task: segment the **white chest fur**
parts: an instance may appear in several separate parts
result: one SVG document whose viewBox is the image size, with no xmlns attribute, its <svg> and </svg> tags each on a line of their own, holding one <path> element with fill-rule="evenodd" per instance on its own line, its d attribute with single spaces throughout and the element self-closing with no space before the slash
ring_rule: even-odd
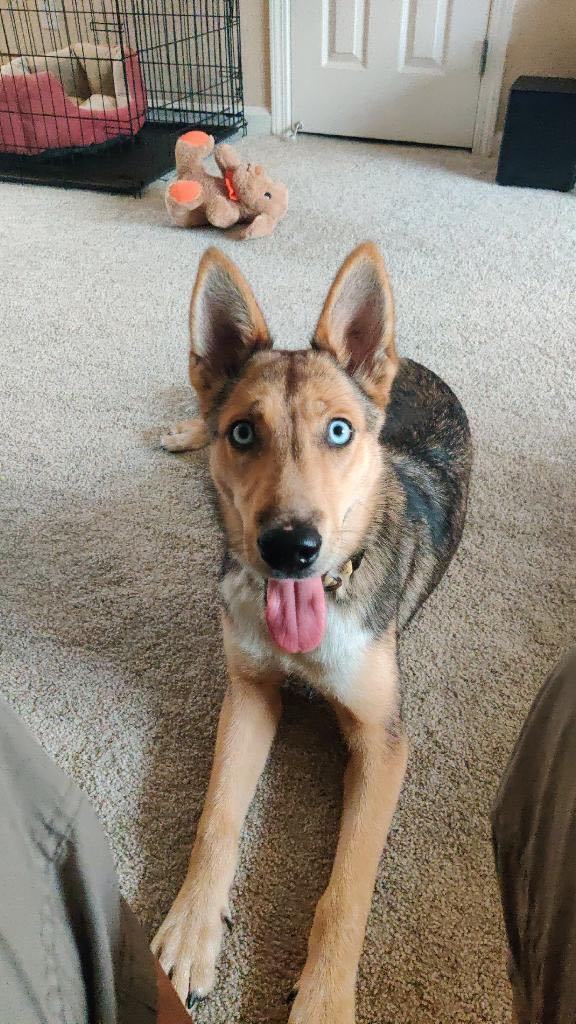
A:
<svg viewBox="0 0 576 1024">
<path fill-rule="evenodd" d="M 354 613 L 344 604 L 327 597 L 327 627 L 321 646 L 309 653 L 292 655 L 281 651 L 272 641 L 264 617 L 264 598 L 262 582 L 244 568 L 237 573 L 230 573 L 223 579 L 222 590 L 238 646 L 259 666 L 278 669 L 288 675 L 294 675 L 304 679 L 317 690 L 344 703 L 362 663 L 362 656 L 370 644 L 371 638 Z"/>
</svg>

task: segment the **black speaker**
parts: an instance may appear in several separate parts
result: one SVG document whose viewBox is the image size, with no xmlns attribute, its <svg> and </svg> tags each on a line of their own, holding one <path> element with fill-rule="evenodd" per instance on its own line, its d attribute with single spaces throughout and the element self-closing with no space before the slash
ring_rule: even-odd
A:
<svg viewBox="0 0 576 1024">
<path fill-rule="evenodd" d="M 510 93 L 496 179 L 499 184 L 565 191 L 571 190 L 576 182 L 576 79 L 522 76 L 515 81 Z"/>
</svg>

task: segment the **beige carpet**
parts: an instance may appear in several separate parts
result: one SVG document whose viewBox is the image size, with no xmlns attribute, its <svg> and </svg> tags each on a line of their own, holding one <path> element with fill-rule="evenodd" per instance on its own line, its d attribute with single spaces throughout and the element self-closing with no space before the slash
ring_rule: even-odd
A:
<svg viewBox="0 0 576 1024">
<path fill-rule="evenodd" d="M 389 262 L 397 296 L 400 351 L 433 367 L 457 390 L 470 415 L 478 453 L 466 536 L 451 572 L 403 641 L 405 716 L 414 747 L 410 771 L 377 887 L 360 974 L 359 1024 L 492 1024 L 509 1020 L 503 942 L 491 856 L 488 813 L 495 788 L 526 711 L 545 673 L 576 636 L 574 591 L 576 206 L 574 195 L 498 188 L 493 182 L 493 164 L 459 153 L 304 138 L 294 143 L 265 138 L 243 146 L 289 184 L 293 195 L 290 215 L 271 239 L 242 243 L 213 232 L 182 232 L 167 225 L 159 186 L 139 200 L 0 184 L 1 308 L 0 443 L 2 689 L 50 753 L 89 793 L 110 836 L 124 889 L 150 932 L 159 922 L 181 882 L 207 780 L 224 677 L 215 583 L 220 543 L 205 485 L 205 456 L 168 456 L 157 447 L 158 433 L 191 407 L 186 381 L 186 309 L 199 253 L 209 243 L 220 243 L 251 279 L 280 343 L 298 346 L 307 340 L 340 258 L 360 239 L 375 238 Z M 327 878 L 336 833 L 343 754 L 334 726 L 322 705 L 292 693 L 266 776 L 250 813 L 233 901 L 235 927 L 225 943 L 217 992 L 196 1013 L 201 1024 L 249 1024 L 287 1018 L 283 1000 L 303 962 L 313 906 Z"/>
</svg>

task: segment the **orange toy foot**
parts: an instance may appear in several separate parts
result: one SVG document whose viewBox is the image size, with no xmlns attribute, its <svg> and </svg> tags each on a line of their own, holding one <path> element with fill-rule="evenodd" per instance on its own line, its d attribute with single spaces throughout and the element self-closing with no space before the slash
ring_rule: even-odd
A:
<svg viewBox="0 0 576 1024">
<path fill-rule="evenodd" d="M 192 130 L 180 137 L 182 141 L 191 146 L 198 147 L 204 147 L 210 140 L 210 136 L 205 132 L 196 130 Z"/>
<path fill-rule="evenodd" d="M 200 183 L 196 181 L 181 180 L 172 183 L 169 187 L 169 194 L 172 199 L 179 203 L 185 204 L 195 202 L 199 197 L 202 191 L 202 187 Z M 188 133 L 201 135 L 205 133 Z"/>
</svg>

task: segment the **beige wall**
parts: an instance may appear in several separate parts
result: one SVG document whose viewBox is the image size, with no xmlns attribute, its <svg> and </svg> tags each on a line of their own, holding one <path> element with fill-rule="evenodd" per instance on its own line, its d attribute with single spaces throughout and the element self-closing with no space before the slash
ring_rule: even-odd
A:
<svg viewBox="0 0 576 1024">
<path fill-rule="evenodd" d="M 516 4 L 503 84 L 499 120 L 503 120 L 510 84 L 521 74 L 537 74 L 576 77 L 576 0 L 516 0 Z M 268 0 L 240 0 L 245 91 L 245 104 L 270 107 L 268 24 Z"/>
<path fill-rule="evenodd" d="M 516 0 L 511 36 L 509 44 L 501 98 L 499 124 L 503 122 L 510 86 L 520 74 L 532 74 L 571 77 L 576 75 L 576 0 Z"/>
<path fill-rule="evenodd" d="M 267 0 L 240 0 L 241 37 L 244 80 L 244 97 L 246 106 L 259 106 L 270 109 L 270 72 L 269 39 L 268 4 Z"/>
</svg>

